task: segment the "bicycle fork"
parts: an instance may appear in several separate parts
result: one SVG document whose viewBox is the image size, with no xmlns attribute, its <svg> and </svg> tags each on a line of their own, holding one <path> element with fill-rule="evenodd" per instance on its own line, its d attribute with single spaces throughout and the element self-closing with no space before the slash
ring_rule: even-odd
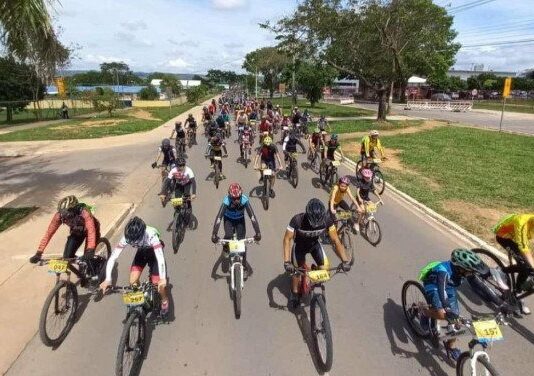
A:
<svg viewBox="0 0 534 376">
<path fill-rule="evenodd" d="M 244 269 L 241 260 L 240 256 L 239 258 L 232 259 L 232 262 L 230 270 L 230 280 L 232 292 L 236 290 L 234 275 L 235 275 L 235 268 L 239 268 L 241 273 L 240 274 L 240 280 L 239 282 L 240 286 L 237 286 L 242 290 L 244 287 L 244 280 L 243 273 Z"/>
</svg>

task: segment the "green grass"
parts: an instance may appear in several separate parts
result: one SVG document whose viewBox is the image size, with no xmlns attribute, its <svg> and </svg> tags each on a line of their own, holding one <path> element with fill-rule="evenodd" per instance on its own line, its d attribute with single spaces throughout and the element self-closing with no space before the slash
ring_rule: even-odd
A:
<svg viewBox="0 0 534 376">
<path fill-rule="evenodd" d="M 331 128 L 331 133 L 336 133 L 340 134 L 344 133 L 361 132 L 366 132 L 372 129 L 383 130 L 392 130 L 415 126 L 423 125 L 423 120 L 401 120 L 403 121 L 396 120 L 384 122 L 378 122 L 374 120 L 366 119 L 361 119 L 359 120 L 352 120 L 332 121 L 328 122 Z M 315 127 L 315 123 L 312 123 L 311 128 Z"/>
<path fill-rule="evenodd" d="M 534 100 L 525 100 L 511 99 L 506 101 L 506 105 L 505 110 L 507 112 L 534 113 Z M 473 107 L 475 109 L 486 109 L 491 110 L 502 111 L 502 102 L 497 100 L 488 100 L 486 101 L 475 101 Z"/>
<path fill-rule="evenodd" d="M 186 103 L 176 106 L 169 107 L 147 108 L 142 108 L 151 113 L 153 117 L 166 121 L 179 115 L 182 113 L 187 111 L 196 106 L 195 104 Z"/>
<path fill-rule="evenodd" d="M 59 119 L 57 115 L 59 109 L 42 109 L 42 119 L 38 120 L 32 110 L 25 110 L 13 114 L 13 121 L 9 123 L 7 121 L 7 112 L 4 108 L 0 112 L 0 129 L 11 126 L 42 121 L 57 120 Z M 95 113 L 94 109 L 90 108 L 69 108 L 69 114 L 71 118 L 90 113 Z"/>
<path fill-rule="evenodd" d="M 13 225 L 18 221 L 24 218 L 31 213 L 37 209 L 37 207 L 24 207 L 20 208 L 0 208 L 0 232 L 4 231 Z"/>
<path fill-rule="evenodd" d="M 298 99 L 297 106 L 303 111 L 307 107 L 309 112 L 313 117 L 324 115 L 327 117 L 347 117 L 370 116 L 375 114 L 374 111 L 348 106 L 325 103 L 317 103 L 313 108 L 307 100 L 302 99 Z M 293 107 L 291 96 L 283 99 L 279 98 L 275 98 L 271 100 L 274 105 L 278 104 L 283 108 L 284 113 L 288 113 Z"/>
</svg>

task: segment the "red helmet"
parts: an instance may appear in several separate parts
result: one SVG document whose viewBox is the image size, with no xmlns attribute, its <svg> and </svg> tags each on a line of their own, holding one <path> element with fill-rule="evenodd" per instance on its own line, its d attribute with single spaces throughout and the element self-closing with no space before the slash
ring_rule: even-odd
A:
<svg viewBox="0 0 534 376">
<path fill-rule="evenodd" d="M 362 177 L 366 180 L 370 180 L 372 178 L 373 174 L 373 173 L 370 169 L 366 168 L 363 168 L 361 171 L 361 173 Z"/>
<path fill-rule="evenodd" d="M 239 183 L 231 183 L 228 189 L 228 195 L 233 199 L 238 199 L 241 197 L 242 193 L 242 189 Z"/>
</svg>

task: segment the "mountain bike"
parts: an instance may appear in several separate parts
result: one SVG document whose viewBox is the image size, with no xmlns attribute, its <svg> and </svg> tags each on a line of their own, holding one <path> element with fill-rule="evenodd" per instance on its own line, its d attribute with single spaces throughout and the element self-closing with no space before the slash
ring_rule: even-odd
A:
<svg viewBox="0 0 534 376">
<path fill-rule="evenodd" d="M 263 189 L 261 198 L 262 204 L 265 210 L 268 210 L 269 206 L 269 199 L 271 198 L 272 188 L 274 177 L 276 170 L 272 170 L 267 168 L 261 168 L 262 174 L 262 181 Z"/>
<path fill-rule="evenodd" d="M 177 253 L 180 246 L 183 241 L 185 235 L 185 231 L 191 220 L 191 210 L 188 206 L 187 202 L 191 201 L 191 197 L 176 197 L 169 200 L 174 208 L 173 220 L 172 225 L 172 246 L 175 254 Z"/>
<path fill-rule="evenodd" d="M 380 226 L 378 222 L 374 217 L 376 212 L 379 205 L 383 205 L 382 202 L 374 203 L 369 201 L 364 204 L 366 210 L 363 216 L 363 220 L 361 221 L 362 227 L 362 235 L 371 245 L 375 246 L 379 244 L 382 237 L 381 230 Z"/>
<path fill-rule="evenodd" d="M 145 281 L 138 286 L 135 285 L 122 287 L 118 286 L 110 288 L 113 291 L 124 291 L 123 296 L 123 302 L 126 306 L 127 310 L 122 333 L 120 338 L 116 360 L 115 374 L 118 376 L 129 375 L 135 372 L 140 365 L 144 356 L 147 336 L 148 323 L 149 319 L 154 321 L 155 324 L 166 321 L 160 316 L 161 304 L 161 298 L 158 291 L 158 287 L 149 281 Z"/>
<path fill-rule="evenodd" d="M 317 172 L 319 169 L 321 157 L 320 156 L 322 152 L 323 148 L 321 144 L 320 146 L 316 147 L 314 151 L 310 147 L 308 150 L 308 160 L 310 163 L 310 167 L 312 171 Z"/>
<path fill-rule="evenodd" d="M 175 145 L 177 154 L 177 158 L 183 157 L 185 154 L 186 146 L 185 144 L 186 142 L 184 138 L 176 138 L 176 142 Z"/>
<path fill-rule="evenodd" d="M 251 143 L 250 141 L 246 139 L 242 139 L 241 141 L 243 153 L 242 161 L 245 167 L 246 168 L 247 168 L 250 161 L 251 151 L 252 153 L 251 147 Z"/>
<path fill-rule="evenodd" d="M 187 134 L 188 138 L 188 145 L 190 149 L 191 147 L 197 143 L 196 136 L 196 129 L 189 129 Z"/>
<path fill-rule="evenodd" d="M 98 284 L 104 280 L 106 264 L 111 252 L 110 242 L 105 238 L 101 238 L 97 245 L 94 258 L 89 262 L 82 257 L 78 257 L 66 259 L 42 259 L 39 265 L 48 265 L 48 272 L 56 275 L 56 283 L 48 295 L 41 311 L 39 323 L 39 335 L 44 345 L 51 347 L 58 347 L 66 337 L 76 321 L 76 314 L 78 306 L 78 291 L 75 283 L 71 281 L 71 273 L 76 275 L 80 280 L 80 285 L 89 289 L 90 293 L 94 293 L 98 287 Z M 60 279 L 62 274 L 67 274 L 67 279 Z"/>
<path fill-rule="evenodd" d="M 457 360 L 456 371 L 457 376 L 477 375 L 481 374 L 497 376 L 500 374 L 490 362 L 490 357 L 486 351 L 494 341 L 498 341 L 503 339 L 499 325 L 508 325 L 502 313 L 488 316 L 474 316 L 470 319 L 460 317 L 455 324 L 450 324 L 446 326 L 441 326 L 438 320 L 430 319 L 430 324 L 428 328 L 420 323 L 424 310 L 431 308 L 426 302 L 424 288 L 418 281 L 406 281 L 402 289 L 402 302 L 404 314 L 410 328 L 416 336 L 425 339 L 431 339 L 436 344 L 455 338 L 466 336 L 472 337 L 468 344 L 469 349 L 461 354 Z M 478 345 L 481 349 L 475 350 Z"/>
<path fill-rule="evenodd" d="M 295 274 L 300 275 L 300 279 L 297 305 L 301 304 L 303 300 L 309 298 L 311 334 L 313 339 L 314 350 L 316 354 L 319 365 L 323 372 L 327 372 L 331 369 L 333 361 L 333 346 L 331 325 L 326 307 L 326 293 L 324 283 L 330 280 L 336 274 L 342 272 L 341 263 L 338 267 L 327 269 L 317 269 L 316 265 L 311 265 L 311 271 L 308 267 L 296 269 Z"/>
<path fill-rule="evenodd" d="M 488 287 L 490 293 L 495 295 L 498 300 L 502 300 L 511 306 L 517 308 L 521 311 L 522 307 L 522 300 L 530 295 L 534 294 L 534 288 L 529 288 L 524 291 L 518 286 L 517 280 L 519 272 L 524 272 L 531 273 L 530 279 L 534 274 L 526 262 L 522 258 L 515 259 L 510 251 L 508 251 L 508 265 L 505 265 L 501 259 L 491 252 L 485 249 L 479 248 L 471 249 L 480 256 L 490 269 L 490 275 L 486 278 L 477 278 Z M 493 301 L 492 297 L 480 296 L 486 301 Z M 474 287 L 475 292 L 480 295 L 480 292 Z"/>
<path fill-rule="evenodd" d="M 321 183 L 323 187 L 327 186 L 333 186 L 337 182 L 338 178 L 338 174 L 337 170 L 341 163 L 340 161 L 334 160 L 331 161 L 325 158 L 319 169 L 319 174 Z"/>
<path fill-rule="evenodd" d="M 289 162 L 287 165 L 286 171 L 286 175 L 291 185 L 295 188 L 297 188 L 299 178 L 298 173 L 298 162 L 297 157 L 298 153 L 294 152 L 292 153 L 288 153 L 289 158 Z"/>
<path fill-rule="evenodd" d="M 227 155 L 221 156 L 219 156 L 215 155 L 214 157 L 213 155 L 214 164 L 213 162 L 214 174 L 213 179 L 216 189 L 218 189 L 220 181 L 222 180 L 222 159 L 223 157 L 227 157 Z"/>
<path fill-rule="evenodd" d="M 351 210 L 347 211 L 343 210 L 336 210 L 336 217 L 335 221 L 337 226 L 337 232 L 341 242 L 345 248 L 351 265 L 355 264 L 354 263 L 354 250 L 352 242 L 351 233 L 353 230 L 353 226 L 357 219 L 357 214 Z"/>
<path fill-rule="evenodd" d="M 378 158 L 367 158 L 367 164 L 368 168 L 373 172 L 373 182 L 379 194 L 382 195 L 386 187 L 386 183 L 383 174 L 380 169 L 379 165 L 382 163 L 382 159 Z M 356 163 L 356 174 L 363 166 L 363 161 L 361 160 Z"/>
<path fill-rule="evenodd" d="M 217 244 L 227 245 L 227 257 L 229 258 L 230 268 L 229 267 L 230 275 L 230 286 L 234 303 L 234 311 L 236 319 L 239 319 L 241 315 L 241 305 L 242 291 L 244 287 L 244 263 L 246 259 L 246 245 L 255 242 L 254 238 L 247 238 L 238 240 L 235 233 L 233 239 L 229 240 L 221 239 Z"/>
</svg>

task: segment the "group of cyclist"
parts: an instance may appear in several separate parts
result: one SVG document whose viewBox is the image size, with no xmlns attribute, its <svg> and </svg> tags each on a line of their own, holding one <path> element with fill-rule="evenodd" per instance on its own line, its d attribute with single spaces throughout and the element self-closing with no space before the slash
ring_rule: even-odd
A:
<svg viewBox="0 0 534 376">
<path fill-rule="evenodd" d="M 343 175 L 331 189 L 326 205 L 317 198 L 310 199 L 303 212 L 292 217 L 286 229 L 283 241 L 283 265 L 287 272 L 294 273 L 296 268 L 304 267 L 306 254 L 310 253 L 318 267 L 326 269 L 330 265 L 320 240 L 327 234 L 345 272 L 351 268 L 343 245 L 338 238 L 335 223 L 337 209 L 352 210 L 360 214 L 365 212 L 365 204 L 370 201 L 369 193 L 373 192 L 381 200 L 373 185 L 373 172 L 367 167 L 367 161 L 385 153 L 376 130 L 361 140 L 362 167 L 354 178 Z M 243 95 L 213 101 L 203 109 L 202 122 L 208 124 L 208 146 L 206 153 L 213 165 L 213 156 L 227 154 L 224 136 L 220 130 L 228 126 L 230 112 L 234 112 L 236 126 L 240 142 L 253 142 L 256 131 L 268 133 L 263 135 L 254 163 L 260 162 L 264 167 L 276 170 L 283 167 L 289 153 L 296 153 L 298 145 L 305 153 L 305 147 L 298 136 L 297 124 L 302 127 L 301 118 L 310 114 L 301 114 L 296 106 L 290 116 L 284 116 L 279 108 L 268 101 L 251 99 Z M 464 279 L 489 278 L 489 269 L 476 253 L 469 249 L 458 248 L 453 251 L 449 260 L 427 264 L 421 272 L 420 278 L 424 284 L 425 296 L 430 307 L 422 312 L 420 319 L 422 325 L 428 325 L 430 319 L 448 320 L 453 323 L 460 316 L 456 290 Z M 142 270 L 148 265 L 152 282 L 157 285 L 162 298 L 161 315 L 167 314 L 169 305 L 167 291 L 168 276 L 164 253 L 164 243 L 158 230 L 148 225 L 136 215 L 126 223 L 123 236 L 115 247 L 106 265 L 100 266 L 105 269 L 105 277 L 99 286 L 105 291 L 111 284 L 111 273 L 116 260 L 127 245 L 133 247 L 136 251 L 130 270 L 130 284 L 138 284 Z M 56 212 L 34 255 L 30 259 L 31 264 L 39 262 L 48 243 L 61 224 L 65 224 L 71 229 L 63 253 L 63 258 L 73 258 L 78 248 L 85 242 L 84 257 L 88 260 L 94 259 L 96 245 L 100 238 L 100 224 L 89 206 L 81 202 L 74 196 L 67 196 L 59 201 Z M 502 219 L 493 229 L 498 243 L 507 250 L 522 268 L 516 283 L 522 292 L 534 289 L 534 214 L 511 214 Z M 238 240 L 246 237 L 245 211 L 252 224 L 257 242 L 261 239 L 260 225 L 248 197 L 239 183 L 230 184 L 214 221 L 211 239 L 215 244 L 219 241 L 218 232 L 222 222 L 225 239 L 231 239 L 236 233 Z M 196 199 L 196 188 L 195 174 L 184 157 L 177 154 L 169 139 L 163 139 L 153 168 L 162 156 L 162 168 L 169 169 L 163 180 L 160 196 L 162 201 L 169 195 Z M 344 159 L 337 135 L 328 135 L 326 119 L 322 118 L 307 140 L 311 154 L 320 149 L 321 160 L 326 166 L 333 161 L 337 150 Z M 282 142 L 283 160 L 272 140 L 272 126 L 277 121 L 288 126 Z M 190 113 L 183 127 L 178 121 L 171 137 L 184 138 L 187 132 L 197 132 L 197 123 Z M 298 278 L 292 277 L 290 305 L 296 302 Z M 449 340 L 445 345 L 449 356 L 455 360 L 460 353 Z M 262 125 L 256 130 L 251 125 L 251 121 L 260 117 Z M 507 303 L 500 302 L 499 309 L 514 311 Z M 529 314 L 530 310 L 523 302 L 520 307 L 522 314 Z M 353 225 L 354 232 L 359 232 L 359 224 L 357 220 Z M 357 188 L 355 195 L 349 187 L 354 182 Z M 222 127 L 219 118 L 225 123 Z"/>
</svg>

